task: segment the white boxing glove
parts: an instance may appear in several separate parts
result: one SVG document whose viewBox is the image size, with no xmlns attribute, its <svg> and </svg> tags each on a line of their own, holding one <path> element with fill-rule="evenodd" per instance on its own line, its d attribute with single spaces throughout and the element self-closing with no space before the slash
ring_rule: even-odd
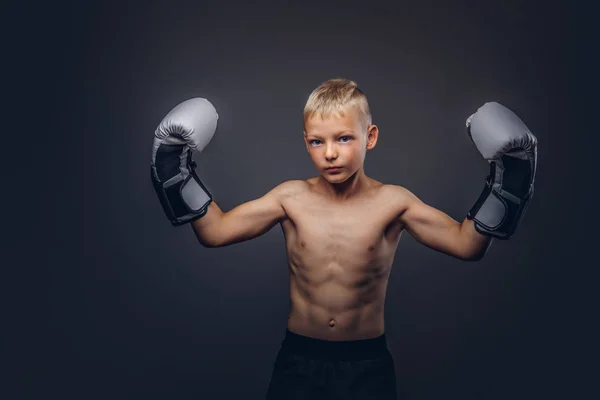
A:
<svg viewBox="0 0 600 400">
<path fill-rule="evenodd" d="M 485 187 L 477 201 L 466 216 L 473 220 L 476 230 L 480 233 L 500 239 L 509 239 L 515 232 L 525 213 L 527 207 L 533 196 L 535 175 L 537 167 L 537 140 L 520 118 L 513 112 L 499 103 L 489 101 L 467 120 L 467 132 L 481 154 L 490 164 L 490 170 Z"/>
<path fill-rule="evenodd" d="M 195 173 L 196 165 L 192 157 L 194 151 L 201 152 L 208 144 L 214 135 L 217 127 L 218 115 L 216 110 L 210 102 L 203 98 L 194 98 L 183 102 L 171 110 L 164 118 L 155 131 L 152 151 L 151 168 L 151 178 L 156 192 L 165 213 L 175 227 L 192 221 L 205 215 L 208 207 L 212 200 L 211 195 Z"/>
</svg>

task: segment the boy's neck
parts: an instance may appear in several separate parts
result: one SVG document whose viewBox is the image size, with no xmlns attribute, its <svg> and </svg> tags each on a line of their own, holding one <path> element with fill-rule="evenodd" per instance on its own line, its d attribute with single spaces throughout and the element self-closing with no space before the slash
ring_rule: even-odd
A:
<svg viewBox="0 0 600 400">
<path fill-rule="evenodd" d="M 323 189 L 326 195 L 330 196 L 333 200 L 345 200 L 351 198 L 364 191 L 369 185 L 369 180 L 361 167 L 359 170 L 345 181 L 341 183 L 329 183 L 321 174 L 318 178 L 318 183 Z"/>
</svg>

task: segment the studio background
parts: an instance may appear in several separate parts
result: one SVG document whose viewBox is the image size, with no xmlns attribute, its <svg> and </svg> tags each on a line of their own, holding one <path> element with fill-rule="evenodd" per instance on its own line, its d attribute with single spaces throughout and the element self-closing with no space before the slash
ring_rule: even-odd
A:
<svg viewBox="0 0 600 400">
<path fill-rule="evenodd" d="M 495 241 L 484 260 L 467 264 L 426 248 L 404 233 L 391 272 L 386 304 L 386 335 L 396 363 L 399 393 L 407 399 L 489 399 L 588 398 L 592 376 L 592 331 L 595 326 L 593 198 L 586 193 L 597 178 L 593 170 L 595 134 L 585 123 L 583 107 L 591 98 L 584 55 L 588 53 L 585 14 L 564 2 L 398 2 L 291 3 L 207 2 L 126 4 L 119 2 L 13 6 L 6 15 L 16 29 L 7 36 L 14 72 L 5 76 L 15 114 L 6 116 L 14 125 L 5 136 L 6 214 L 3 345 L 3 398 L 36 399 L 53 395 L 81 399 L 261 399 L 265 395 L 277 351 L 286 330 L 289 285 L 284 240 L 279 226 L 255 240 L 217 249 L 202 248 L 188 226 L 173 228 L 165 217 L 151 185 L 149 170 L 153 130 L 171 108 L 190 97 L 207 97 L 220 114 L 218 133 L 197 160 L 198 173 L 224 211 L 261 196 L 282 181 L 316 176 L 302 140 L 302 109 L 311 90 L 333 76 L 354 79 L 367 95 L 380 135 L 377 147 L 366 155 L 365 171 L 371 178 L 406 187 L 427 203 L 461 221 L 479 195 L 489 168 L 465 133 L 465 119 L 486 101 L 497 101 L 514 110 L 540 140 L 535 196 L 519 229 L 511 241 Z"/>
</svg>

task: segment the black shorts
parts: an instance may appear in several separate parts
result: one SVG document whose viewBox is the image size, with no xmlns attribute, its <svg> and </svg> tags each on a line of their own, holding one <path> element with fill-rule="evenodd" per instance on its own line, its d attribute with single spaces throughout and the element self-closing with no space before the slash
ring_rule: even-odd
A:
<svg viewBox="0 0 600 400">
<path fill-rule="evenodd" d="M 324 399 L 331 400 L 346 399 L 397 400 L 395 369 L 393 358 L 387 347 L 385 334 L 376 338 L 353 341 L 328 341 L 302 336 L 287 330 L 276 359 L 266 399 L 271 400 L 291 400 L 295 399 L 312 400 Z"/>
</svg>

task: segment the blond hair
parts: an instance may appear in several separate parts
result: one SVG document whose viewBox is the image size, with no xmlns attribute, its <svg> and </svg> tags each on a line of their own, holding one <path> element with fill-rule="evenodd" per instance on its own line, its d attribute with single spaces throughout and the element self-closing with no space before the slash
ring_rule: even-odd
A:
<svg viewBox="0 0 600 400">
<path fill-rule="evenodd" d="M 359 113 L 359 117 L 365 128 L 369 126 L 372 122 L 372 117 L 366 95 L 359 89 L 357 83 L 348 79 L 338 78 L 334 78 L 326 81 L 319 85 L 310 95 L 304 109 L 304 121 L 318 114 L 323 118 L 332 115 L 344 115 L 344 112 L 353 107 L 357 109 Z"/>
</svg>

